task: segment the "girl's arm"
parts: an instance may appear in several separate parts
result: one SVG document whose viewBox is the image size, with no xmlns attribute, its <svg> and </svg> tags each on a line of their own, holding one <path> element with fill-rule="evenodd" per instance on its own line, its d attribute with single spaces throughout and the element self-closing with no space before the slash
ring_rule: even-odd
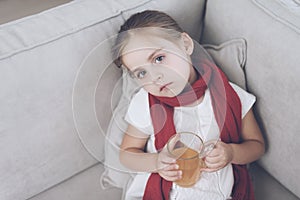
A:
<svg viewBox="0 0 300 200">
<path fill-rule="evenodd" d="M 149 136 L 143 133 L 137 129 L 133 126 L 129 124 L 126 132 L 124 135 L 121 145 L 120 156 L 120 160 L 123 165 L 130 169 L 137 171 L 149 172 L 153 172 L 156 170 L 156 166 L 157 154 L 155 153 L 147 153 L 144 151 L 148 140 Z"/>
<path fill-rule="evenodd" d="M 229 163 L 238 164 L 246 164 L 254 161 L 260 158 L 264 154 L 265 150 L 265 145 L 263 137 L 252 110 L 251 108 L 245 116 L 242 121 L 242 134 L 241 132 L 243 142 L 239 144 L 232 143 L 228 144 L 221 142 L 218 143 L 215 148 L 205 159 L 208 168 L 203 171 L 216 171 L 224 167 Z"/>
<path fill-rule="evenodd" d="M 232 148 L 233 153 L 233 157 L 231 162 L 234 164 L 246 164 L 254 161 L 258 159 L 264 154 L 265 150 L 265 145 L 263 137 L 252 110 L 252 108 L 245 116 L 242 121 L 242 135 L 243 143 L 239 144 L 229 144 Z"/>
<path fill-rule="evenodd" d="M 120 156 L 120 160 L 123 165 L 130 169 L 141 172 L 146 172 L 159 173 L 160 176 L 169 181 L 174 181 L 180 179 L 182 172 L 178 170 L 178 166 L 176 163 L 176 159 L 173 158 L 167 153 L 166 146 L 158 153 L 146 153 L 145 149 L 149 136 L 140 131 L 133 126 L 129 125 L 125 134 L 124 135 L 123 140 L 121 144 Z"/>
</svg>

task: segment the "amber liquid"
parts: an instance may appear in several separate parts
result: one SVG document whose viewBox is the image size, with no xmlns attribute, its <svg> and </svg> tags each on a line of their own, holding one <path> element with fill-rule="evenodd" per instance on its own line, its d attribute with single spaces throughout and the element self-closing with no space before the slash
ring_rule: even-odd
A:
<svg viewBox="0 0 300 200">
<path fill-rule="evenodd" d="M 199 158 L 198 153 L 198 152 L 190 148 L 189 148 L 181 147 L 183 148 L 179 148 L 172 151 L 173 154 L 179 157 L 176 162 L 179 166 L 179 168 L 182 172 L 182 178 L 179 180 L 175 181 L 176 184 L 182 187 L 190 187 L 194 185 L 199 179 L 201 174 L 200 169 L 201 168 L 205 166 L 205 164 L 203 160 Z"/>
</svg>

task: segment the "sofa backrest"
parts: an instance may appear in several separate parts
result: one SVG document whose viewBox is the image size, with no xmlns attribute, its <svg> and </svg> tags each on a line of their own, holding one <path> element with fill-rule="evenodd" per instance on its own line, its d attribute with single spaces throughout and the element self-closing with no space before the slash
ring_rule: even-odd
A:
<svg viewBox="0 0 300 200">
<path fill-rule="evenodd" d="M 300 189 L 299 185 L 300 173 L 300 162 L 298 158 L 300 154 L 300 140 L 299 136 L 300 130 L 299 116 L 300 110 L 300 78 L 299 80 L 300 69 L 299 65 L 300 61 L 300 4 L 295 1 L 273 0 L 275 1 L 255 0 L 249 0 L 243 1 L 237 0 L 233 0 L 229 2 L 220 0 L 208 0 L 206 9 L 205 24 L 202 40 L 205 43 L 209 43 L 218 44 L 233 38 L 242 37 L 247 41 L 247 59 L 245 69 L 248 89 L 257 96 L 257 102 L 255 108 L 267 142 L 267 152 L 259 162 L 266 170 L 286 187 L 300 198 Z"/>
<path fill-rule="evenodd" d="M 116 1 L 82 0 L 77 0 L 44 12 L 5 24 L 0 26 L 0 158 L 0 199 L 11 200 L 26 199 L 84 170 L 98 162 L 103 160 L 104 135 L 108 125 L 113 107 L 111 100 L 112 93 L 121 75 L 121 71 L 111 65 L 110 49 L 111 45 L 110 37 L 117 33 L 120 26 L 128 16 L 138 11 L 149 9 L 157 9 L 167 12 L 172 16 L 195 38 L 200 38 L 201 28 L 201 16 L 204 6 L 204 0 L 194 0 L 187 4 L 185 1 L 175 0 L 158 1 L 154 0 L 120 0 Z M 86 63 L 85 58 L 93 48 L 103 41 L 103 48 L 99 53 L 99 58 L 93 61 L 99 65 Z"/>
</svg>

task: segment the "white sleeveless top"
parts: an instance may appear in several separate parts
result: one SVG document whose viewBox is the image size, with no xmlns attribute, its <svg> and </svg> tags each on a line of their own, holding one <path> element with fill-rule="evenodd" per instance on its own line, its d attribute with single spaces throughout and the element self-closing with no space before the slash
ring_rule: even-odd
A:
<svg viewBox="0 0 300 200">
<path fill-rule="evenodd" d="M 185 199 L 222 200 L 231 198 L 230 197 L 234 181 L 233 174 L 232 165 L 230 164 L 218 171 L 209 173 L 207 172 L 202 173 L 198 182 L 192 188 L 183 188 L 173 183 L 172 189 L 170 195 L 170 199 L 182 200 Z M 219 128 L 216 121 L 211 103 L 211 99 L 209 90 L 206 90 L 203 100 L 200 104 L 190 107 L 174 107 L 174 123 L 177 132 L 187 131 L 197 133 L 202 138 L 204 142 L 213 139 L 219 138 Z M 150 136 L 147 146 L 147 151 L 152 153 L 156 151 L 154 140 L 155 140 L 153 127 L 149 109 L 148 94 L 144 89 L 140 89 L 132 99 L 125 117 L 126 121 L 144 133 Z M 147 181 L 151 173 L 138 173 L 128 187 L 124 198 L 129 200 L 142 199 Z M 230 83 L 240 98 L 242 106 L 242 119 L 253 105 L 256 99 L 253 95 L 245 91 L 233 83 Z"/>
</svg>

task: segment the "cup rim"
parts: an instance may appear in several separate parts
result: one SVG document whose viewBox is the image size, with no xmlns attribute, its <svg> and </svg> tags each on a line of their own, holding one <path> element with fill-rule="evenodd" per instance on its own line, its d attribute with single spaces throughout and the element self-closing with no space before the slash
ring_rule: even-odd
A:
<svg viewBox="0 0 300 200">
<path fill-rule="evenodd" d="M 170 137 L 167 143 L 167 149 L 169 154 L 173 156 L 177 156 L 173 154 L 172 151 L 170 151 L 169 143 L 171 139 L 175 137 L 178 134 L 190 134 L 197 137 L 198 138 L 199 138 L 202 145 L 199 151 L 198 153 L 197 151 L 197 155 L 194 156 L 189 158 L 176 158 L 176 160 L 189 160 L 193 159 L 197 157 L 199 157 L 199 156 L 202 151 L 203 146 L 204 148 L 204 143 L 201 137 L 197 134 L 192 132 L 186 131 L 183 131 L 176 133 Z"/>
</svg>

